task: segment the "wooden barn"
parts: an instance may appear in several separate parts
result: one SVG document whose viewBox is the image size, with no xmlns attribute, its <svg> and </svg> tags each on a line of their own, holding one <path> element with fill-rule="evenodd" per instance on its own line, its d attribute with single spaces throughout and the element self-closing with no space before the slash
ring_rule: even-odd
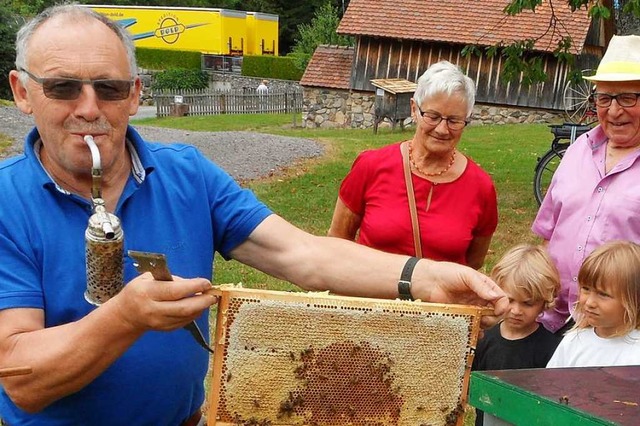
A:
<svg viewBox="0 0 640 426">
<path fill-rule="evenodd" d="M 345 70 L 333 69 L 332 74 L 341 77 L 340 85 L 349 91 L 367 93 L 376 91 L 370 80 L 399 78 L 415 82 L 428 66 L 440 60 L 447 60 L 458 65 L 477 83 L 477 103 L 501 106 L 563 111 L 563 94 L 570 72 L 569 66 L 558 61 L 553 52 L 562 37 L 571 37 L 578 69 L 595 68 L 603 54 L 606 40 L 611 36 L 600 22 L 593 22 L 585 9 L 572 12 L 565 0 L 544 0 L 535 12 L 525 11 L 515 16 L 508 16 L 503 12 L 507 0 L 478 0 L 462 2 L 458 0 L 351 0 L 337 31 L 341 34 L 355 36 L 355 47 L 350 51 L 340 51 L 340 64 L 345 64 L 345 52 L 352 53 L 348 82 L 344 81 Z M 462 50 L 468 45 L 477 45 L 483 53 L 486 47 L 501 43 L 506 44 L 528 38 L 537 38 L 532 54 L 542 59 L 547 81 L 529 86 L 506 81 L 503 76 L 503 59 L 499 54 L 491 57 L 485 54 L 463 57 Z M 313 57 L 301 82 L 304 87 L 323 87 L 323 80 L 333 80 L 330 76 L 318 76 L 319 58 Z M 325 45 L 316 53 L 325 59 L 330 53 Z M 549 28 L 553 18 L 557 21 L 555 27 Z"/>
</svg>

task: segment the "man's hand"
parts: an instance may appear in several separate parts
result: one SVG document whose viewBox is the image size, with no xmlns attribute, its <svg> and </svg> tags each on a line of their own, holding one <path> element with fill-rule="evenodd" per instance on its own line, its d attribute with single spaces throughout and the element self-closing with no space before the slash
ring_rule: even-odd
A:
<svg viewBox="0 0 640 426">
<path fill-rule="evenodd" d="M 495 324 L 501 315 L 506 312 L 509 304 L 508 297 L 500 287 L 487 276 L 471 268 L 450 262 L 438 262 L 422 259 L 418 263 L 414 272 L 413 286 L 412 291 L 414 298 L 436 303 L 449 303 L 479 305 L 483 306 L 490 305 L 494 308 L 494 316 L 484 316 L 482 322 L 484 327 Z"/>
<path fill-rule="evenodd" d="M 217 302 L 217 297 L 207 292 L 212 289 L 210 281 L 202 278 L 184 279 L 173 275 L 173 281 L 156 281 L 150 273 L 146 273 L 137 277 L 127 284 L 120 293 L 106 303 L 115 303 L 121 320 L 133 329 L 139 331 L 154 330 L 168 331 L 182 327 L 199 317 L 203 311 Z"/>
</svg>

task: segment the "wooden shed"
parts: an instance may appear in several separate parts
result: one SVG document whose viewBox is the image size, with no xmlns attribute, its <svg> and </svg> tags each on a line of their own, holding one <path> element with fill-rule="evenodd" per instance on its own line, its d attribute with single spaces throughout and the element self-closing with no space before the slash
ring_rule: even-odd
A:
<svg viewBox="0 0 640 426">
<path fill-rule="evenodd" d="M 571 67 L 559 61 L 554 54 L 559 42 L 568 37 L 573 41 L 572 53 L 577 56 L 578 68 L 595 68 L 603 53 L 607 38 L 606 29 L 600 21 L 593 21 L 584 7 L 572 12 L 567 2 L 552 3 L 545 0 L 534 11 L 525 11 L 515 16 L 505 15 L 505 0 L 486 0 L 467 2 L 448 0 L 351 0 L 337 31 L 341 34 L 354 36 L 356 40 L 349 90 L 371 91 L 375 89 L 372 80 L 399 78 L 414 81 L 433 63 L 446 60 L 458 65 L 477 85 L 476 102 L 510 106 L 562 110 L 564 105 L 564 90 L 569 81 Z M 486 54 L 486 47 L 500 44 L 505 45 L 523 39 L 536 39 L 535 46 L 528 55 L 539 58 L 548 77 L 547 81 L 529 86 L 517 81 L 505 81 L 502 75 L 504 60 L 500 54 L 491 56 Z M 477 45 L 482 55 L 465 56 L 462 52 L 466 45 Z M 553 30 L 549 29 L 549 22 L 558 22 Z"/>
<path fill-rule="evenodd" d="M 416 83 L 400 78 L 394 78 L 390 79 L 374 79 L 369 82 L 376 88 L 375 109 L 375 116 L 373 128 L 375 134 L 377 132 L 378 126 L 386 117 L 390 120 L 394 129 L 398 121 L 403 128 L 404 126 L 404 120 L 411 116 L 411 110 L 410 101 L 417 87 Z"/>
</svg>

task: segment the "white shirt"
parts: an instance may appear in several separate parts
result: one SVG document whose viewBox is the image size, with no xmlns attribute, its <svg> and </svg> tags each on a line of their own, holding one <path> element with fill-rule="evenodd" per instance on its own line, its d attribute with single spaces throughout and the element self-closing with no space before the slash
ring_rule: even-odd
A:
<svg viewBox="0 0 640 426">
<path fill-rule="evenodd" d="M 256 88 L 257 93 L 262 94 L 268 93 L 268 86 L 267 86 L 262 83 Z"/>
<path fill-rule="evenodd" d="M 547 368 L 578 367 L 613 366 L 640 365 L 640 330 L 634 330 L 624 336 L 609 338 L 602 338 L 597 335 L 592 327 L 571 331 L 566 334 L 547 365 Z"/>
</svg>

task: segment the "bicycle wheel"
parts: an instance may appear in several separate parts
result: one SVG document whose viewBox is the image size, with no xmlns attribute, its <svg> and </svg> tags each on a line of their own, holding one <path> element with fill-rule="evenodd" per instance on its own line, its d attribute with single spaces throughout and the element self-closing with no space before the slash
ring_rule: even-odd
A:
<svg viewBox="0 0 640 426">
<path fill-rule="evenodd" d="M 578 82 L 570 81 L 566 84 L 563 95 L 564 110 L 567 118 L 571 123 L 582 124 L 589 124 L 594 121 L 596 116 L 594 108 L 590 101 L 590 96 L 593 89 L 593 85 L 589 80 L 580 79 Z M 591 70 L 583 70 L 583 75 L 591 74 Z"/>
<path fill-rule="evenodd" d="M 539 206 L 541 204 L 544 197 L 551 182 L 551 180 L 559 164 L 567 149 L 567 147 L 559 147 L 561 148 L 548 150 L 538 161 L 536 165 L 533 183 L 534 195 Z"/>
</svg>

